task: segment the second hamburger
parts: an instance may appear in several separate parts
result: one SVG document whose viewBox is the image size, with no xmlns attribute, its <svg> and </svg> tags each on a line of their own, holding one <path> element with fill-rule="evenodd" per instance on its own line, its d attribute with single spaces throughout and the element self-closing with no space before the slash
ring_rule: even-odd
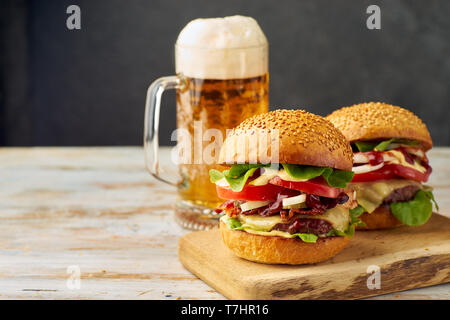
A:
<svg viewBox="0 0 450 320">
<path fill-rule="evenodd" d="M 350 187 L 356 190 L 356 196 L 359 206 L 355 210 L 365 224 L 357 228 L 366 229 L 379 229 L 390 228 L 403 225 L 414 226 L 422 225 L 431 217 L 433 196 L 431 188 L 422 184 L 427 181 L 432 170 L 425 152 L 432 148 L 432 141 L 426 125 L 413 113 L 403 108 L 378 102 L 370 102 L 342 108 L 335 111 L 327 117 L 346 137 L 352 145 L 354 152 L 354 177 Z"/>
</svg>

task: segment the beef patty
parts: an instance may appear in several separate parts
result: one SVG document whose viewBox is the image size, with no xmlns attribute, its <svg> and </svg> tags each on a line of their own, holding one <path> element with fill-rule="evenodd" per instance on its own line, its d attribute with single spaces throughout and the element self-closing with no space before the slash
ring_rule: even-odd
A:
<svg viewBox="0 0 450 320">
<path fill-rule="evenodd" d="M 298 218 L 288 223 L 280 223 L 274 226 L 273 230 L 277 230 L 290 233 L 290 234 L 299 233 L 309 233 L 317 235 L 325 234 L 332 230 L 333 228 L 331 224 L 328 221 L 320 219 L 302 218 Z"/>
<path fill-rule="evenodd" d="M 415 185 L 410 185 L 402 188 L 396 189 L 389 194 L 383 201 L 383 204 L 388 204 L 398 202 L 403 202 L 412 200 L 417 192 L 420 188 L 419 186 Z"/>
</svg>

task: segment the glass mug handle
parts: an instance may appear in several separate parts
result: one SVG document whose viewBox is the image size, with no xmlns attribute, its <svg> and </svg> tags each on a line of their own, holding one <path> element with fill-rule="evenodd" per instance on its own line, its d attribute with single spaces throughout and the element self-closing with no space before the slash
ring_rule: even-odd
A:
<svg viewBox="0 0 450 320">
<path fill-rule="evenodd" d="M 145 164 L 147 169 L 152 176 L 161 181 L 171 185 L 176 186 L 182 181 L 181 177 L 178 177 L 178 181 L 170 181 L 160 176 L 159 157 L 159 140 L 158 140 L 161 98 L 163 93 L 166 89 L 183 89 L 185 86 L 185 82 L 184 77 L 180 74 L 173 76 L 162 77 L 154 81 L 148 88 L 146 97 L 144 127 L 144 142 Z"/>
</svg>

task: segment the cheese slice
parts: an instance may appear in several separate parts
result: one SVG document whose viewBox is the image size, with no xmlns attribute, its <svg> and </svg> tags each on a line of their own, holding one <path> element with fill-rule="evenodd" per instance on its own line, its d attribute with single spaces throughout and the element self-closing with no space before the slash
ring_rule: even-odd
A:
<svg viewBox="0 0 450 320">
<path fill-rule="evenodd" d="M 282 223 L 281 217 L 279 214 L 272 216 L 267 217 L 263 217 L 259 215 L 248 215 L 242 214 L 240 215 L 239 216 L 239 221 L 243 224 L 244 228 L 248 227 L 248 228 L 256 230 L 264 231 L 268 231 L 272 230 L 275 225 L 279 223 Z"/>
<path fill-rule="evenodd" d="M 278 214 L 268 217 L 264 217 L 257 215 L 247 215 L 241 214 L 239 216 L 239 220 L 244 228 L 245 231 L 250 230 L 256 231 L 271 232 L 275 225 L 279 223 L 286 223 L 281 220 L 281 216 Z M 332 225 L 333 229 L 345 232 L 348 228 L 350 221 L 350 217 L 348 209 L 341 206 L 335 206 L 337 207 L 327 210 L 324 214 L 312 216 L 308 215 L 300 215 L 299 218 L 321 219 L 328 221 Z"/>
<path fill-rule="evenodd" d="M 416 185 L 422 187 L 420 183 L 412 180 L 402 179 L 393 179 L 391 180 L 387 180 L 372 182 L 351 183 L 348 187 L 356 191 L 356 198 L 358 203 L 369 213 L 373 212 L 376 208 L 380 206 L 385 198 L 393 191 L 397 189 L 412 185 Z"/>
<path fill-rule="evenodd" d="M 248 233 L 266 236 L 277 236 L 287 238 L 293 238 L 296 237 L 292 234 L 278 230 L 273 230 L 268 232 L 266 231 L 260 231 L 247 228 L 244 230 Z"/>
</svg>

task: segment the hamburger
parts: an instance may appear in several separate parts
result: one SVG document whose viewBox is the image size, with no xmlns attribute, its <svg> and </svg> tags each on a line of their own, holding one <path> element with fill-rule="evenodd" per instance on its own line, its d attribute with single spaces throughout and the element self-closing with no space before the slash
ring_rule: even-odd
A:
<svg viewBox="0 0 450 320">
<path fill-rule="evenodd" d="M 300 110 L 278 110 L 246 119 L 229 133 L 220 151 L 219 164 L 231 166 L 225 171 L 210 170 L 210 181 L 215 183 L 218 196 L 226 201 L 217 207 L 216 211 L 223 214 L 220 220 L 220 230 L 224 244 L 238 256 L 251 261 L 270 264 L 309 264 L 326 260 L 334 256 L 348 244 L 358 221 L 350 215 L 349 209 L 357 205 L 353 198 L 353 192 L 346 188 L 353 177 L 352 168 L 352 150 L 344 136 L 329 122 L 322 117 Z M 260 156 L 257 162 L 253 161 L 255 154 L 261 155 L 261 143 L 254 147 L 244 144 L 243 154 L 238 154 L 238 149 L 243 146 L 243 141 L 265 139 L 263 132 L 277 132 L 278 144 L 277 161 L 270 162 L 276 152 L 271 146 L 267 152 L 270 156 Z"/>
<path fill-rule="evenodd" d="M 357 229 L 379 229 L 390 228 L 403 225 L 412 226 L 424 225 L 432 214 L 432 201 L 437 206 L 430 187 L 423 185 L 428 179 L 432 171 L 426 153 L 432 146 L 431 136 L 425 124 L 413 113 L 400 107 L 378 102 L 369 102 L 342 108 L 325 117 L 330 121 L 341 131 L 351 144 L 353 151 L 354 166 L 352 170 L 355 174 L 349 187 L 355 189 L 358 207 L 353 210 L 363 223 Z"/>
</svg>

